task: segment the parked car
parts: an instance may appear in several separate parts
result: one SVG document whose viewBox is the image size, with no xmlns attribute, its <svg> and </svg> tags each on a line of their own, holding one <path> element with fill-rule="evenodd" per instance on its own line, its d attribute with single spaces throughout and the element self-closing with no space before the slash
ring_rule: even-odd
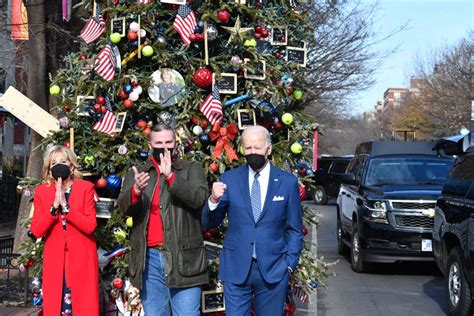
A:
<svg viewBox="0 0 474 316">
<path fill-rule="evenodd" d="M 355 154 L 342 178 L 343 182 L 337 200 L 337 228 L 338 250 L 341 255 L 349 248 L 352 269 L 356 272 L 364 272 L 369 269 L 372 262 L 392 263 L 399 261 L 435 261 L 432 252 L 432 235 L 435 205 L 454 159 L 448 156 L 444 156 L 433 150 L 434 142 L 373 141 L 358 145 Z"/>
<path fill-rule="evenodd" d="M 329 197 L 337 197 L 340 187 L 340 175 L 345 173 L 345 171 L 352 157 L 353 156 L 342 157 L 333 156 L 329 157 L 322 157 L 318 159 L 318 170 L 314 173 L 315 187 L 314 191 L 312 195 L 315 204 L 322 205 L 326 204 Z"/>
<path fill-rule="evenodd" d="M 452 144 L 448 142 L 441 141 L 436 145 L 440 147 L 451 146 L 453 150 L 451 153 L 459 155 L 437 202 L 434 222 L 433 239 L 433 251 L 437 264 L 444 275 L 449 315 L 473 315 L 474 311 L 473 303 L 474 293 L 474 146 L 462 146 L 462 143 L 470 143 L 470 133 Z"/>
</svg>

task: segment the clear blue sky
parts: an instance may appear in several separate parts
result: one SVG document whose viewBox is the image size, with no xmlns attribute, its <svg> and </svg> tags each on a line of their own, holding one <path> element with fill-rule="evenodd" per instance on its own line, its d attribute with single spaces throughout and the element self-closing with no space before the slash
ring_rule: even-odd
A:
<svg viewBox="0 0 474 316">
<path fill-rule="evenodd" d="M 413 66 L 415 55 L 426 56 L 434 50 L 453 45 L 463 38 L 467 36 L 469 30 L 474 30 L 474 0 L 379 0 L 374 31 L 381 35 L 386 35 L 403 25 L 408 24 L 405 29 L 377 47 L 383 50 L 389 50 L 398 46 L 398 50 L 384 61 L 378 71 L 375 85 L 354 97 L 354 106 L 350 112 L 359 113 L 372 109 L 377 100 L 382 99 L 384 91 L 389 87 L 408 87 L 410 77 L 413 72 Z M 363 3 L 375 3 L 371 0 L 364 0 Z"/>
</svg>

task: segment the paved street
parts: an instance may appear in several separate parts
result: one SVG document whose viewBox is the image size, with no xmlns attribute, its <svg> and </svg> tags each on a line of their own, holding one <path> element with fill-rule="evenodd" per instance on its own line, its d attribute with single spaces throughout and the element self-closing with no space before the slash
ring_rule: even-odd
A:
<svg viewBox="0 0 474 316">
<path fill-rule="evenodd" d="M 430 316 L 445 315 L 447 310 L 444 292 L 442 276 L 436 267 L 435 263 L 430 264 L 406 263 L 389 265 L 381 264 L 375 266 L 374 272 L 367 274 L 357 274 L 351 270 L 349 258 L 338 256 L 336 246 L 336 208 L 333 201 L 330 205 L 324 206 L 308 205 L 312 208 L 316 208 L 324 215 L 318 233 L 318 255 L 325 257 L 327 261 L 341 260 L 334 268 L 337 275 L 327 282 L 328 289 L 320 289 L 318 293 L 318 305 L 317 312 L 318 316 L 368 315 L 373 316 L 378 315 L 389 316 L 403 315 Z"/>
</svg>

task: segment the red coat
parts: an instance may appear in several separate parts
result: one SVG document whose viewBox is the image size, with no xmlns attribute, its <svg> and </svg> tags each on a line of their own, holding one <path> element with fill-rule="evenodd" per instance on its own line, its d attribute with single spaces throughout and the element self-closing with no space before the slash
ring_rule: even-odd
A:
<svg viewBox="0 0 474 316">
<path fill-rule="evenodd" d="M 44 316 L 60 315 L 62 298 L 63 276 L 66 275 L 67 285 L 71 288 L 73 315 L 78 316 L 94 316 L 99 315 L 98 258 L 96 244 L 93 234 L 96 227 L 96 217 L 94 197 L 94 187 L 92 183 L 82 180 L 74 180 L 68 203 L 70 207 L 70 213 L 66 215 L 67 226 L 66 231 L 62 228 L 61 215 L 52 216 L 50 210 L 55 198 L 55 184 L 42 184 L 36 187 L 34 197 L 34 213 L 30 230 L 38 238 L 43 236 L 45 240 L 43 262 L 43 282 Z"/>
</svg>

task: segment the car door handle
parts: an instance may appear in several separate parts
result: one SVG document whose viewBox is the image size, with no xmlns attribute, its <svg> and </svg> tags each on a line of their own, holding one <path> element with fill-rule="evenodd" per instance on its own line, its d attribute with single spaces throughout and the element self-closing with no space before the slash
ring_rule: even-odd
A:
<svg viewBox="0 0 474 316">
<path fill-rule="evenodd" d="M 344 192 L 341 192 L 341 195 L 348 195 Z"/>
</svg>

